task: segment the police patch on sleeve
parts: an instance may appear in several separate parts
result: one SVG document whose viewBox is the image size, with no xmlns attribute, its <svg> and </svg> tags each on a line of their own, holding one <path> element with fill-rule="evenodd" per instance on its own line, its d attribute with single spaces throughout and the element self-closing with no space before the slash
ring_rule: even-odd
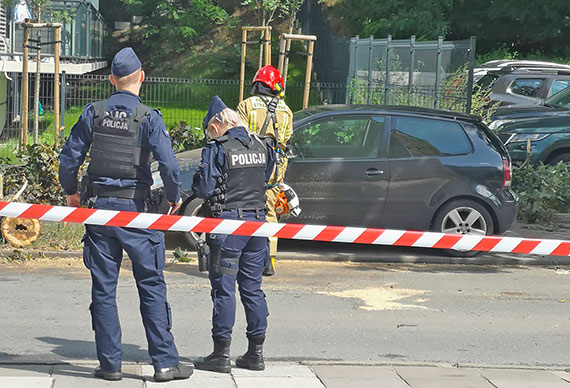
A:
<svg viewBox="0 0 570 388">
<path fill-rule="evenodd" d="M 252 167 L 266 167 L 266 153 L 261 151 L 245 151 L 241 150 L 239 151 L 228 151 L 228 165 L 229 169 L 245 168 Z"/>
</svg>

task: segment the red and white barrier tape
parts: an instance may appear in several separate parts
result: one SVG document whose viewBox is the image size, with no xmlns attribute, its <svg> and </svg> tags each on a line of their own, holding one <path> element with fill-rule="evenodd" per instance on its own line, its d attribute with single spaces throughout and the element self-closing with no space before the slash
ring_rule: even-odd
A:
<svg viewBox="0 0 570 388">
<path fill-rule="evenodd" d="M 173 231 L 225 234 L 336 242 L 415 247 L 469 250 L 510 253 L 570 256 L 570 241 L 547 239 L 531 239 L 512 237 L 466 235 L 429 232 L 352 227 L 274 223 L 169 215 L 55 206 L 0 201 L 0 216 L 30 218 L 46 221 L 65 222 L 107 226 L 112 226 Z"/>
</svg>

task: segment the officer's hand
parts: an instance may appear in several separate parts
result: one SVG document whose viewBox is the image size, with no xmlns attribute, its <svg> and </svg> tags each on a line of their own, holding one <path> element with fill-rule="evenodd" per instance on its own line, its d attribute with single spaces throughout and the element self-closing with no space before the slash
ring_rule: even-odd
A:
<svg viewBox="0 0 570 388">
<path fill-rule="evenodd" d="M 74 207 L 79 207 L 80 205 L 80 193 L 76 192 L 78 193 L 76 193 L 72 195 L 67 195 L 66 198 L 67 206 Z"/>
<path fill-rule="evenodd" d="M 178 199 L 180 200 L 175 204 L 169 201 L 170 209 L 171 207 L 169 215 L 170 214 L 175 214 L 180 208 L 182 203 L 182 199 Z"/>
</svg>

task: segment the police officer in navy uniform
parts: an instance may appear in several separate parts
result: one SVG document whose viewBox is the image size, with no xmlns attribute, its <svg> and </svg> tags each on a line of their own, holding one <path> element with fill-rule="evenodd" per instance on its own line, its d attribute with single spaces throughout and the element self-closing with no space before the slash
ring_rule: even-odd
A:
<svg viewBox="0 0 570 388">
<path fill-rule="evenodd" d="M 77 189 L 78 170 L 90 149 L 91 160 L 87 170 L 88 180 L 85 195 L 92 208 L 122 211 L 144 212 L 148 210 L 150 189 L 152 179 L 149 163 L 151 154 L 158 163 L 167 198 L 174 212 L 181 205 L 178 165 L 173 152 L 171 142 L 160 113 L 142 104 L 138 95 L 144 76 L 139 59 L 131 48 L 124 48 L 113 58 L 110 81 L 117 88 L 108 100 L 87 104 L 73 129 L 60 155 L 59 180 L 67 195 L 67 206 L 80 206 L 80 196 Z M 108 380 L 122 380 L 121 363 L 122 359 L 121 332 L 116 302 L 116 290 L 123 250 L 129 255 L 140 298 L 140 309 L 148 343 L 148 350 L 155 370 L 154 381 L 165 381 L 188 378 L 192 373 L 192 367 L 179 364 L 178 354 L 171 331 L 171 313 L 166 297 L 166 287 L 163 271 L 165 263 L 164 233 L 154 230 L 87 225 L 84 240 L 84 262 L 92 276 L 92 302 L 90 307 L 99 363 L 94 376 Z"/>
<path fill-rule="evenodd" d="M 192 191 L 200 198 L 205 199 L 209 209 L 209 216 L 234 220 L 265 221 L 265 186 L 272 173 L 275 161 L 275 151 L 255 135 L 246 130 L 236 111 L 229 109 L 217 95 L 211 102 L 203 123 L 207 137 L 213 139 L 203 148 L 200 167 L 193 178 Z M 241 300 L 245 310 L 247 323 L 246 333 L 249 343 L 247 352 L 236 360 L 236 366 L 254 370 L 265 369 L 262 350 L 266 332 L 268 311 L 264 293 L 261 289 L 262 276 L 268 257 L 268 239 L 264 237 L 212 234 L 208 234 L 207 241 L 210 251 L 210 262 L 209 277 L 212 289 L 211 295 L 213 303 L 212 333 L 214 348 L 212 353 L 195 361 L 194 366 L 199 369 L 227 373 L 231 370 L 229 356 L 232 331 L 235 320 L 236 302 L 235 297 L 236 279 L 238 284 Z"/>
</svg>

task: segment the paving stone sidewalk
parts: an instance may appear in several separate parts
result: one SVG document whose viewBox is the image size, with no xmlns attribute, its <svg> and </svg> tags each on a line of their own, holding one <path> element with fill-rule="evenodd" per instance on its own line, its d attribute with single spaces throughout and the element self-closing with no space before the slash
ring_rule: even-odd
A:
<svg viewBox="0 0 570 388">
<path fill-rule="evenodd" d="M 153 369 L 151 365 L 125 365 L 123 369 L 124 379 L 119 382 L 109 382 L 93 378 L 92 373 L 95 365 L 77 364 L 53 365 L 36 365 L 0 364 L 0 388 L 97 388 L 102 387 L 125 388 L 147 388 L 158 387 L 181 388 L 257 388 L 261 387 L 280 388 L 424 388 L 570 388 L 570 373 L 559 370 L 546 370 L 482 368 L 464 368 L 425 366 L 376 366 L 354 365 L 301 365 L 297 363 L 269 362 L 265 371 L 257 372 L 233 368 L 231 374 L 220 374 L 196 370 L 190 379 L 157 384 L 152 379 Z"/>
</svg>

